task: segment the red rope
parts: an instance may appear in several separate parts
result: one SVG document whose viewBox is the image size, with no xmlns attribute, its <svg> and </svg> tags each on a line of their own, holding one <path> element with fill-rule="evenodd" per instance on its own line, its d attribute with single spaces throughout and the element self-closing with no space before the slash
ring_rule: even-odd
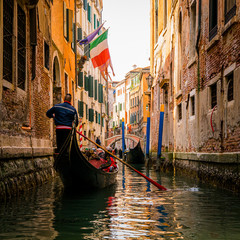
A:
<svg viewBox="0 0 240 240">
<path fill-rule="evenodd" d="M 212 116 L 214 111 L 217 106 L 218 105 L 215 105 L 212 111 L 210 119 L 211 129 L 212 127 L 212 131 L 214 134 L 214 131 L 212 123 Z"/>
</svg>

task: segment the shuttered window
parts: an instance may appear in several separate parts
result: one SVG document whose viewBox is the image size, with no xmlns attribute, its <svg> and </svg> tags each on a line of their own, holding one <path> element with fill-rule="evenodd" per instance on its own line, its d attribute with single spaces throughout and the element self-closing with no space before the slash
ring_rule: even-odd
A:
<svg viewBox="0 0 240 240">
<path fill-rule="evenodd" d="M 86 91 L 90 90 L 89 89 L 89 77 L 85 75 L 84 80 L 84 86 Z"/>
<path fill-rule="evenodd" d="M 89 84 L 88 87 L 89 85 L 88 92 L 89 97 L 93 97 L 93 77 L 90 75 L 88 79 Z"/>
<path fill-rule="evenodd" d="M 98 92 L 98 85 L 97 80 L 94 80 L 94 99 L 97 100 Z"/>
<path fill-rule="evenodd" d="M 84 105 L 82 101 L 78 101 L 78 111 L 79 117 L 84 117 L 84 106 L 83 108 Z"/>
<path fill-rule="evenodd" d="M 94 110 L 90 108 L 89 111 L 89 120 L 90 122 L 94 122 Z"/>
<path fill-rule="evenodd" d="M 86 103 L 86 118 L 88 121 L 88 105 Z"/>
<path fill-rule="evenodd" d="M 103 103 L 103 85 L 99 83 L 98 86 L 98 99 L 99 103 Z"/>
<path fill-rule="evenodd" d="M 88 4 L 88 20 L 91 24 L 91 7 L 89 3 Z"/>
<path fill-rule="evenodd" d="M 101 124 L 103 128 L 104 126 L 104 118 L 101 118 Z"/>
<path fill-rule="evenodd" d="M 88 10 L 87 9 L 88 4 L 87 6 L 87 0 L 83 0 L 83 6 L 84 10 Z"/>
<path fill-rule="evenodd" d="M 80 40 L 78 41 L 82 40 L 82 28 L 77 28 L 77 40 Z"/>
<path fill-rule="evenodd" d="M 100 113 L 98 113 L 98 124 L 100 124 L 100 120 L 101 118 Z"/>
<path fill-rule="evenodd" d="M 83 87 L 83 72 L 78 72 L 78 85 L 79 87 Z"/>
</svg>

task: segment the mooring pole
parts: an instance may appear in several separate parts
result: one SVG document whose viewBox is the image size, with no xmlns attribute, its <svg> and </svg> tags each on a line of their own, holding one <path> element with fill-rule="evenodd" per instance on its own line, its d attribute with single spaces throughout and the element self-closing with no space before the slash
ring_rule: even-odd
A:
<svg viewBox="0 0 240 240">
<path fill-rule="evenodd" d="M 125 141 L 124 128 L 125 130 L 124 125 L 124 118 L 122 118 L 122 153 L 124 157 L 125 147 Z"/>
<path fill-rule="evenodd" d="M 158 144 L 157 160 L 157 166 L 156 164 L 157 170 L 159 170 L 160 164 L 161 155 L 162 141 L 163 128 L 164 116 L 164 104 L 161 104 L 160 111 L 159 129 Z"/>
<path fill-rule="evenodd" d="M 147 123 L 147 127 L 146 140 L 146 157 L 149 158 L 149 147 L 150 143 L 149 145 L 150 141 L 150 111 L 148 111 Z"/>
</svg>

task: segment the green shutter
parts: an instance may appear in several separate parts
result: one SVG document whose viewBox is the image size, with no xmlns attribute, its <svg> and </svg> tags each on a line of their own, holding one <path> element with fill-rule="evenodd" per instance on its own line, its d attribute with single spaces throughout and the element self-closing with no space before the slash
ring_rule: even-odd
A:
<svg viewBox="0 0 240 240">
<path fill-rule="evenodd" d="M 97 95 L 98 85 L 97 80 L 94 80 L 94 99 L 97 100 L 97 97 L 98 93 Z"/>
<path fill-rule="evenodd" d="M 82 28 L 77 28 L 77 40 L 82 40 Z"/>
<path fill-rule="evenodd" d="M 90 122 L 94 122 L 94 110 L 93 109 L 89 109 L 89 120 Z"/>
<path fill-rule="evenodd" d="M 79 87 L 83 87 L 83 72 L 78 72 L 78 85 Z"/>
<path fill-rule="evenodd" d="M 89 94 L 88 92 L 89 96 L 89 97 L 93 97 L 93 78 L 90 74 L 89 79 Z"/>
<path fill-rule="evenodd" d="M 103 103 L 103 83 L 101 86 L 101 103 Z"/>
<path fill-rule="evenodd" d="M 102 84 L 98 83 L 98 101 L 100 104 L 100 85 Z"/>
<path fill-rule="evenodd" d="M 74 45 L 75 37 L 75 24 L 74 22 L 72 26 L 73 40 L 71 45 L 74 52 L 75 52 L 75 43 Z"/>
<path fill-rule="evenodd" d="M 83 5 L 85 11 L 86 9 L 87 11 L 87 0 L 84 0 L 84 7 Z"/>
<path fill-rule="evenodd" d="M 83 117 L 84 113 L 83 102 L 82 101 L 78 101 L 78 109 L 79 117 Z"/>
<path fill-rule="evenodd" d="M 89 3 L 88 4 L 88 20 L 91 24 L 91 7 Z"/>
<path fill-rule="evenodd" d="M 88 105 L 86 103 L 86 118 L 88 121 Z"/>
<path fill-rule="evenodd" d="M 102 119 L 102 127 L 104 127 L 104 118 L 100 118 Z"/>
<path fill-rule="evenodd" d="M 100 113 L 98 113 L 98 124 L 100 124 Z"/>
<path fill-rule="evenodd" d="M 94 14 L 94 29 L 96 29 L 96 14 Z"/>
<path fill-rule="evenodd" d="M 85 74 L 85 90 L 88 91 L 89 91 L 89 80 L 90 76 L 86 76 Z"/>
</svg>

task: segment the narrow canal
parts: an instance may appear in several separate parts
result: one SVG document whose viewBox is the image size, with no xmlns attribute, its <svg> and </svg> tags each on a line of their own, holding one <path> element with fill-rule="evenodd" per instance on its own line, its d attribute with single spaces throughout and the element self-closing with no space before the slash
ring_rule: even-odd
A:
<svg viewBox="0 0 240 240">
<path fill-rule="evenodd" d="M 69 195 L 63 192 L 61 183 L 58 178 L 52 183 L 48 183 L 38 189 L 13 200 L 0 204 L 0 239 L 18 239 L 27 240 L 42 239 L 46 240 L 53 239 L 71 240 L 80 239 L 185 239 L 207 240 L 212 239 L 240 239 L 240 197 L 228 191 L 218 189 L 200 184 L 191 179 L 174 175 L 174 173 L 157 173 L 151 169 L 148 173 L 143 166 L 134 166 L 169 190 L 165 192 L 160 191 L 139 175 L 120 163 L 120 171 L 118 175 L 118 183 L 110 188 L 90 193 L 73 194 Z"/>
</svg>

